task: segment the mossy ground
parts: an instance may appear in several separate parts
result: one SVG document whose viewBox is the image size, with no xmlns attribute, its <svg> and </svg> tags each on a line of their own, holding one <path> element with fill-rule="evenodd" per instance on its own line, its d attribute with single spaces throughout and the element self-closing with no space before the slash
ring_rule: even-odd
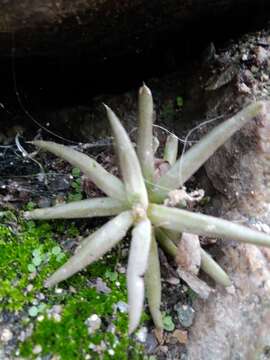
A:
<svg viewBox="0 0 270 360">
<path fill-rule="evenodd" d="M 85 271 L 60 284 L 59 289 L 44 289 L 43 283 L 47 276 L 62 264 L 68 256 L 59 246 L 56 240 L 63 230 L 71 237 L 77 235 L 77 228 L 73 225 L 68 229 L 66 224 L 60 221 L 54 222 L 28 222 L 17 219 L 13 213 L 5 213 L 0 220 L 0 309 L 2 313 L 16 314 L 21 320 L 20 328 L 25 329 L 33 323 L 33 330 L 30 336 L 22 341 L 17 341 L 15 348 L 16 356 L 28 359 L 35 359 L 39 356 L 53 356 L 60 360 L 85 359 L 144 359 L 142 347 L 127 335 L 128 321 L 126 312 L 120 312 L 115 305 L 120 301 L 127 302 L 127 297 L 125 279 L 125 275 L 115 271 L 118 260 L 117 251 L 92 265 Z M 85 320 L 94 313 L 101 319 L 101 327 L 92 334 L 89 334 Z M 101 278 L 110 290 L 107 294 L 101 292 L 91 285 L 97 278 Z M 59 318 L 50 317 L 50 310 L 55 305 L 60 305 L 62 310 Z M 32 351 L 38 346 L 39 350 L 38 356 Z M 115 330 L 108 331 L 108 325 Z"/>
</svg>

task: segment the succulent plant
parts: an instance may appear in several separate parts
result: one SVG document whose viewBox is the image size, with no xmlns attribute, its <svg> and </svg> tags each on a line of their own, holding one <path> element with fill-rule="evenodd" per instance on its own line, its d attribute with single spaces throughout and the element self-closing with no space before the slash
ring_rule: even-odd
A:
<svg viewBox="0 0 270 360">
<path fill-rule="evenodd" d="M 183 185 L 220 146 L 251 119 L 265 112 L 265 103 L 261 101 L 251 104 L 231 118 L 218 125 L 177 160 L 178 144 L 177 138 L 170 134 L 165 145 L 163 171 L 156 171 L 153 144 L 153 102 L 151 92 L 144 84 L 139 91 L 138 119 L 139 125 L 136 151 L 126 131 L 113 111 L 105 105 L 106 112 L 114 135 L 116 150 L 118 154 L 122 180 L 109 173 L 92 158 L 69 147 L 48 141 L 32 141 L 33 145 L 50 152 L 77 167 L 108 196 L 74 202 L 43 209 L 38 209 L 23 213 L 26 219 L 85 218 L 115 216 L 99 229 L 83 240 L 71 258 L 44 282 L 46 287 L 51 287 L 75 274 L 104 255 L 126 235 L 129 229 L 133 226 L 127 270 L 127 277 L 129 316 L 129 333 L 133 332 L 138 326 L 143 308 L 145 286 L 150 311 L 156 328 L 161 330 L 163 326 L 160 308 L 161 302 L 161 280 L 157 241 L 170 254 L 176 257 L 180 238 L 180 248 L 184 257 L 186 249 L 193 243 L 194 237 L 187 235 L 195 234 L 235 240 L 270 247 L 270 236 L 235 223 L 181 208 L 179 204 L 195 199 L 184 190 Z M 217 282 L 225 286 L 230 286 L 230 279 L 213 258 L 201 248 L 199 242 L 194 240 L 196 244 L 196 268 L 200 268 Z"/>
</svg>

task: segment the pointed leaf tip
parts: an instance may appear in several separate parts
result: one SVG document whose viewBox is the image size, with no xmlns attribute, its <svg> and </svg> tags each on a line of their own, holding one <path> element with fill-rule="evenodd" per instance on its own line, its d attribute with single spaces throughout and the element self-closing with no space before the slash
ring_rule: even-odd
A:
<svg viewBox="0 0 270 360">
<path fill-rule="evenodd" d="M 130 204 L 132 206 L 139 203 L 141 204 L 146 208 L 148 205 L 148 196 L 140 164 L 132 143 L 126 131 L 118 118 L 114 112 L 107 106 L 107 113 L 108 117 L 112 130 L 115 140 L 116 149 L 118 153 L 121 171 L 124 181 L 127 197 Z"/>
<path fill-rule="evenodd" d="M 55 143 L 50 141 L 45 141 L 38 140 L 30 142 L 34 145 L 44 150 L 48 151 L 72 164 L 75 167 L 77 167 L 86 175 L 105 193 L 113 198 L 117 199 L 121 201 L 125 200 L 126 196 L 124 187 L 122 182 L 118 178 L 111 174 L 101 165 L 89 156 L 70 147 L 60 144 Z"/>
<path fill-rule="evenodd" d="M 143 85 L 140 87 L 139 91 L 139 95 L 142 95 L 144 93 L 150 96 L 152 96 L 152 94 L 150 88 L 149 89 L 143 81 Z"/>
<path fill-rule="evenodd" d="M 84 239 L 78 247 L 74 255 L 62 266 L 53 274 L 49 277 L 45 283 L 45 287 L 51 287 L 75 274 L 101 257 L 121 240 L 126 234 L 133 222 L 133 217 L 131 211 L 127 211 L 120 214 L 108 222 L 91 235 Z"/>
<path fill-rule="evenodd" d="M 107 104 L 103 103 L 102 104 L 104 107 L 107 112 L 109 109 L 111 110 Z"/>
<path fill-rule="evenodd" d="M 266 112 L 266 103 L 262 101 L 252 103 L 236 114 L 215 127 L 197 143 L 188 150 L 183 156 L 179 158 L 170 170 L 158 180 L 155 192 L 156 201 L 161 202 L 165 199 L 169 191 L 180 187 L 200 168 L 217 149 L 221 146 L 237 131 L 249 121 L 255 117 Z"/>
<path fill-rule="evenodd" d="M 147 187 L 151 189 L 153 183 L 154 173 L 154 164 L 153 141 L 153 101 L 151 92 L 149 88 L 144 85 L 139 89 L 138 104 L 138 126 L 137 149 L 137 154 L 139 159 L 143 174 L 146 180 Z"/>
</svg>

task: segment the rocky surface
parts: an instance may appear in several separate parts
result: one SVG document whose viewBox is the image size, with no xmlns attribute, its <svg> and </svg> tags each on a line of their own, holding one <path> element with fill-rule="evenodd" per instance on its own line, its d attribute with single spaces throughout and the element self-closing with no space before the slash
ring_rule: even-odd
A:
<svg viewBox="0 0 270 360">
<path fill-rule="evenodd" d="M 198 301 L 196 305 L 197 310 L 195 323 L 191 330 L 189 346 L 189 359 L 213 360 L 217 359 L 268 359 L 270 344 L 269 330 L 270 322 L 270 278 L 269 249 L 259 248 L 252 245 L 241 245 L 234 243 L 233 238 L 230 243 L 220 243 L 219 249 L 222 253 L 221 263 L 229 274 L 233 282 L 233 287 L 227 291 L 219 288 L 206 302 Z M 219 214 L 235 221 L 239 221 L 247 224 L 262 231 L 269 232 L 269 133 L 269 117 L 263 116 L 256 119 L 241 130 L 233 137 L 218 151 L 211 158 L 205 166 L 207 175 L 213 185 L 220 195 L 214 200 L 210 213 Z M 269 99 L 269 93 L 270 41 L 269 32 L 261 32 L 243 38 L 214 56 L 210 65 L 210 81 L 206 82 L 207 86 L 206 93 L 208 97 L 206 103 L 206 112 L 209 118 L 230 113 L 247 103 L 259 99 Z M 232 71 L 233 66 L 236 70 Z"/>
</svg>

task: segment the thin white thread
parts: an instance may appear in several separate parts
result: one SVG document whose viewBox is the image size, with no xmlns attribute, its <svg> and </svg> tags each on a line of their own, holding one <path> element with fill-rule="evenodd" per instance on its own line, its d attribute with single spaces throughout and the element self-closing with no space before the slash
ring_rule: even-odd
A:
<svg viewBox="0 0 270 360">
<path fill-rule="evenodd" d="M 153 123 L 153 127 L 154 127 L 158 128 L 171 135 L 175 137 L 179 142 L 184 143 L 185 143 L 185 140 L 184 140 L 180 138 L 172 132 L 167 129 L 164 127 L 160 125 L 154 124 Z M 195 143 L 198 141 L 188 141 L 191 143 Z"/>
<path fill-rule="evenodd" d="M 181 171 L 183 160 L 184 155 L 186 151 L 186 148 L 187 144 L 192 142 L 195 143 L 199 142 L 201 140 L 192 141 L 188 141 L 189 136 L 195 131 L 203 126 L 216 121 L 224 117 L 221 115 L 214 118 L 206 120 L 196 126 L 189 131 L 183 141 L 173 133 L 167 129 L 159 125 L 152 125 L 159 128 L 171 135 L 175 136 L 178 140 L 184 144 L 179 160 L 179 176 L 181 180 Z M 157 189 L 168 191 L 168 192 L 172 190 L 172 189 L 159 185 L 150 181 L 146 179 L 144 179 L 146 183 L 153 186 Z"/>
<path fill-rule="evenodd" d="M 186 146 L 188 138 L 193 132 L 202 127 L 205 125 L 209 124 L 218 120 L 224 117 L 221 115 L 216 117 L 205 121 L 199 124 L 189 131 L 186 136 L 185 139 L 184 145 L 182 151 L 179 162 L 179 173 L 180 183 L 182 183 L 181 179 L 182 177 L 182 168 L 184 155 L 186 151 Z"/>
<path fill-rule="evenodd" d="M 48 129 L 36 120 L 34 117 L 27 109 L 24 105 L 22 101 L 21 96 L 18 89 L 17 79 L 16 75 L 15 58 L 15 53 L 16 49 L 15 44 L 15 40 L 14 33 L 12 33 L 12 47 L 11 52 L 12 70 L 12 74 L 14 90 L 16 97 L 18 103 L 21 109 L 30 120 L 32 121 L 43 130 L 53 136 L 66 142 L 73 144 L 79 145 L 81 143 L 66 138 L 59 135 Z M 96 147 L 101 146 L 97 141 L 97 144 L 93 143 L 91 147 Z M 88 145 L 90 148 L 89 144 Z"/>
</svg>

